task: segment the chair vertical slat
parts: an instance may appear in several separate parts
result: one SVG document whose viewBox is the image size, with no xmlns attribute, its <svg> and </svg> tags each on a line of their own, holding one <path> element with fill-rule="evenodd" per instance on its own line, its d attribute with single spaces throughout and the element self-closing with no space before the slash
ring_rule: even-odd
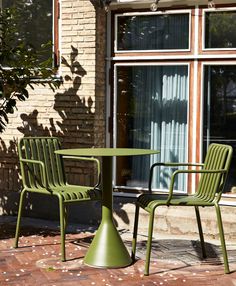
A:
<svg viewBox="0 0 236 286">
<path fill-rule="evenodd" d="M 47 140 L 46 138 L 42 138 L 42 144 L 44 157 L 44 161 L 45 165 L 46 173 L 47 178 L 49 187 L 53 187 L 53 182 L 51 170 L 50 165 L 49 150 L 48 152 Z"/>
<path fill-rule="evenodd" d="M 55 151 L 54 145 L 53 143 L 53 139 L 49 139 L 47 140 L 48 142 L 47 141 L 48 148 L 50 161 L 50 165 L 52 172 L 52 182 L 54 186 L 58 186 L 59 184 L 59 182 L 57 170 L 57 164 L 54 151 Z"/>
<path fill-rule="evenodd" d="M 41 187 L 40 186 L 42 182 L 42 179 L 41 174 L 40 167 L 41 166 L 33 164 L 34 168 L 34 173 L 35 179 L 34 177 L 35 183 L 35 184 L 37 187 Z M 36 142 L 35 138 L 32 138 L 30 141 L 31 148 L 32 154 L 31 153 L 32 159 L 39 160 L 39 153 Z"/>
<path fill-rule="evenodd" d="M 203 195 L 202 198 L 207 201 L 210 201 L 214 199 L 215 191 L 216 193 L 217 189 L 218 182 L 217 177 L 219 177 L 219 174 L 204 174 L 204 183 L 202 186 L 203 189 L 202 190 Z M 214 155 L 218 154 L 217 150 L 217 146 L 212 146 L 214 147 L 210 149 L 210 156 L 209 156 L 204 169 L 207 170 L 214 170 L 219 169 L 218 166 L 219 159 L 218 155 L 217 157 Z"/>
<path fill-rule="evenodd" d="M 27 171 L 24 165 L 20 159 L 20 166 L 22 179 L 23 185 L 28 186 L 29 184 L 29 180 L 28 177 L 29 179 L 28 169 Z M 18 148 L 19 158 L 21 158 L 25 157 L 25 145 L 23 140 L 21 140 L 18 145 Z"/>
<path fill-rule="evenodd" d="M 30 164 L 28 164 L 28 168 L 27 172 L 29 181 L 28 180 L 30 187 L 36 187 L 36 183 L 34 178 L 33 176 L 34 170 L 34 166 L 33 166 Z M 25 156 L 26 159 L 32 159 L 31 146 L 29 141 L 24 140 Z"/>
<path fill-rule="evenodd" d="M 58 177 L 59 185 L 65 184 L 66 182 L 65 175 L 63 171 L 64 169 L 63 163 L 62 159 L 60 155 L 55 154 L 55 158 L 57 167 Z M 61 148 L 59 140 L 57 140 L 56 137 L 54 141 L 53 139 L 54 149 L 57 150 Z"/>
<path fill-rule="evenodd" d="M 214 184 L 214 174 L 202 174 L 201 179 L 200 177 L 199 188 L 197 194 L 201 199 L 208 200 L 209 198 L 209 194 L 208 189 L 209 191 L 211 187 L 212 189 L 212 184 Z M 213 159 L 212 157 L 212 152 L 214 155 L 215 147 L 216 146 L 211 146 L 209 149 L 209 150 L 206 157 L 203 170 L 208 170 L 213 168 L 214 157 Z"/>
<path fill-rule="evenodd" d="M 29 140 L 31 152 L 31 158 L 37 160 L 38 160 L 37 151 L 35 143 L 35 140 L 33 139 L 31 139 Z M 38 173 L 37 166 L 34 165 L 34 170 L 36 174 Z"/>
<path fill-rule="evenodd" d="M 44 161 L 43 152 L 42 143 L 41 145 L 41 140 L 39 138 L 35 138 L 35 143 L 37 151 L 37 157 L 39 161 Z M 42 183 L 43 180 L 43 176 L 42 172 L 40 172 L 40 177 Z"/>
<path fill-rule="evenodd" d="M 201 198 L 199 199 L 203 199 L 204 197 L 204 186 L 205 182 L 207 179 L 206 175 L 209 175 L 207 174 L 201 174 L 200 181 L 199 179 L 198 187 L 196 193 L 196 197 Z M 208 162 L 209 155 L 211 151 L 211 146 L 208 150 L 205 160 L 203 170 L 207 169 L 206 168 L 206 166 Z"/>
<path fill-rule="evenodd" d="M 204 199 L 207 201 L 211 201 L 213 200 L 218 187 L 220 176 L 219 174 L 210 174 L 210 178 L 211 177 L 208 181 L 205 188 L 205 195 Z M 211 164 L 209 168 L 210 169 L 214 170 L 215 169 L 219 169 L 217 165 L 218 165 L 217 162 L 219 161 L 219 157 L 213 156 L 211 158 Z M 218 155 L 218 152 L 217 153 Z"/>
<path fill-rule="evenodd" d="M 227 153 L 225 149 L 226 148 L 220 148 L 218 145 L 218 151 L 215 155 L 215 159 L 214 157 L 216 163 L 214 167 L 213 165 L 213 168 L 218 169 L 223 169 L 225 164 L 225 161 Z M 208 198 L 212 201 L 215 197 L 216 192 L 220 191 L 221 186 L 220 181 L 222 181 L 222 174 L 215 174 L 214 184 L 213 188 L 210 188 L 209 194 L 210 198 Z"/>
<path fill-rule="evenodd" d="M 215 155 L 215 159 L 214 157 L 216 163 L 214 167 L 213 165 L 213 168 L 218 169 L 224 169 L 225 165 L 226 155 L 227 157 L 227 151 L 225 147 L 217 146 L 218 151 Z M 211 200 L 213 200 L 215 197 L 216 192 L 219 192 L 221 187 L 222 176 L 224 175 L 220 174 L 216 174 L 215 176 L 216 178 L 214 182 L 215 186 L 214 187 L 215 189 L 211 188 L 213 189 L 210 191 L 211 196 Z"/>
<path fill-rule="evenodd" d="M 212 170 L 217 169 L 217 160 L 219 160 L 218 156 L 214 156 L 217 154 L 218 154 L 217 146 L 213 146 L 210 151 L 210 156 L 208 158 L 208 162 L 206 164 L 205 170 L 209 170 L 210 169 Z M 206 196 L 209 195 L 210 191 L 210 189 L 213 189 L 215 184 L 215 177 L 218 175 L 216 174 L 209 174 L 210 179 L 207 180 L 207 182 L 205 182 L 205 194 L 206 200 L 207 198 Z"/>
</svg>

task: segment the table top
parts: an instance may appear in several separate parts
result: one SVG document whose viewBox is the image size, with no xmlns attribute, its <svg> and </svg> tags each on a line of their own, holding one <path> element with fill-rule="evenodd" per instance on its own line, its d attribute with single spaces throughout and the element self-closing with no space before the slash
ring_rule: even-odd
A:
<svg viewBox="0 0 236 286">
<path fill-rule="evenodd" d="M 156 150 L 146 149 L 126 148 L 78 148 L 74 149 L 63 149 L 55 151 L 56 154 L 64 155 L 69 156 L 99 156 L 103 157 L 110 156 L 125 156 L 146 155 L 157 154 L 161 151 Z"/>
</svg>

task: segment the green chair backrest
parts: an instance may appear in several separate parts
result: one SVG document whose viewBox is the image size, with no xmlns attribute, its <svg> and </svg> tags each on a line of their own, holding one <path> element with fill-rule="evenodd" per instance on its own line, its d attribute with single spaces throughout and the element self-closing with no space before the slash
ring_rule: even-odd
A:
<svg viewBox="0 0 236 286">
<path fill-rule="evenodd" d="M 203 170 L 223 170 L 227 171 L 224 174 L 220 173 L 203 173 L 200 178 L 196 194 L 197 197 L 203 199 L 208 202 L 211 202 L 216 199 L 218 202 L 220 198 L 226 181 L 227 175 L 229 170 L 232 157 L 233 150 L 231 146 L 227 145 L 212 143 L 209 147 L 205 158 Z"/>
<path fill-rule="evenodd" d="M 35 164 L 30 163 L 30 160 L 38 161 L 42 162 L 45 167 L 45 178 L 47 188 L 58 186 L 65 184 L 65 176 L 64 171 L 63 162 L 60 156 L 55 154 L 54 151 L 60 149 L 60 142 L 58 138 L 54 137 L 25 137 L 20 140 L 18 146 L 18 150 L 20 162 L 21 171 L 22 179 L 24 187 L 33 188 L 40 188 L 45 187 L 43 183 L 43 175 L 42 164 L 34 163 Z"/>
</svg>

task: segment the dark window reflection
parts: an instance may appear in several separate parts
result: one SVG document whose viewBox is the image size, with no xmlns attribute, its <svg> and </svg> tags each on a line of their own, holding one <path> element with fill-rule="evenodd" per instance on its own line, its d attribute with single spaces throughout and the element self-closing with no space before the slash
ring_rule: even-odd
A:
<svg viewBox="0 0 236 286">
<path fill-rule="evenodd" d="M 118 16 L 118 50 L 157 50 L 182 49 L 189 49 L 189 14 L 184 14 L 170 15 L 166 14 L 164 15 L 153 15 L 131 16 Z"/>
<path fill-rule="evenodd" d="M 204 154 L 206 154 L 207 147 L 210 143 L 215 142 L 226 144 L 230 144 L 236 151 L 236 65 L 214 66 L 213 65 L 205 67 L 204 74 L 205 83 L 204 84 L 204 131 L 203 129 L 204 137 Z M 234 151 L 234 155 L 226 189 L 226 192 L 234 191 L 236 184 L 236 178 L 235 174 L 236 170 L 236 155 Z"/>
<path fill-rule="evenodd" d="M 3 8 L 7 8 L 16 7 L 18 17 L 16 18 L 17 32 L 15 35 L 15 41 L 19 43 L 23 42 L 28 45 L 32 49 L 38 51 L 42 49 L 42 44 L 51 43 L 52 45 L 53 31 L 53 13 L 52 15 L 53 7 L 53 1 L 51 0 L 44 1 L 40 0 L 3 0 L 2 3 Z M 46 53 L 40 55 L 40 61 L 44 61 L 52 56 L 52 49 L 47 49 Z"/>
<path fill-rule="evenodd" d="M 205 38 L 205 48 L 236 48 L 236 36 L 235 32 L 236 26 L 236 11 L 229 11 L 225 12 L 210 12 L 206 13 Z"/>
</svg>

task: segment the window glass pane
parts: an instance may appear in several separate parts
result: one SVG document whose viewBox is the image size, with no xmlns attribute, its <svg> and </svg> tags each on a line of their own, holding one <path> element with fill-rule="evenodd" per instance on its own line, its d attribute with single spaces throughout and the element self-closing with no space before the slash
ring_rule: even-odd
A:
<svg viewBox="0 0 236 286">
<path fill-rule="evenodd" d="M 52 0 L 45 1 L 39 0 L 2 0 L 3 9 L 4 8 L 16 7 L 19 14 L 16 21 L 17 28 L 17 32 L 15 36 L 18 43 L 24 42 L 32 48 L 38 51 L 41 49 L 41 45 L 50 42 L 52 45 L 53 33 L 53 13 L 52 15 L 53 4 Z M 52 47 L 39 59 L 42 61 L 51 57 L 52 55 Z"/>
<path fill-rule="evenodd" d="M 236 74 L 236 65 L 215 65 L 210 66 L 206 66 L 204 70 L 204 124 L 204 154 L 206 154 L 206 150 L 210 143 L 215 142 L 232 145 L 235 150 L 236 148 Z M 236 170 L 236 154 L 234 153 L 233 161 L 232 161 L 230 174 L 228 177 L 228 183 L 226 187 L 227 192 L 231 191 L 236 184 L 235 174 Z"/>
<path fill-rule="evenodd" d="M 188 66 L 117 66 L 117 112 L 115 116 L 117 128 L 116 129 L 116 141 L 117 147 L 146 148 L 155 149 L 161 151 L 159 155 L 134 157 L 117 159 L 117 184 L 130 187 L 147 187 L 150 165 L 155 162 L 171 162 L 186 161 L 187 157 L 187 122 L 188 100 Z M 161 179 L 159 171 L 154 174 L 154 188 L 162 189 L 166 189 L 168 185 L 170 174 L 170 170 L 162 170 Z M 180 176 L 175 189 L 184 191 L 184 182 Z"/>
<path fill-rule="evenodd" d="M 185 49 L 189 49 L 189 14 L 181 14 L 171 15 L 166 14 L 164 15 L 153 15 L 131 16 L 118 16 L 118 38 L 117 49 L 122 51 L 123 50 L 154 50 Z"/>
<path fill-rule="evenodd" d="M 208 12 L 206 13 L 205 30 L 205 48 L 236 48 L 236 35 L 235 31 L 236 27 L 236 11 L 228 11 L 224 12 Z"/>
</svg>

